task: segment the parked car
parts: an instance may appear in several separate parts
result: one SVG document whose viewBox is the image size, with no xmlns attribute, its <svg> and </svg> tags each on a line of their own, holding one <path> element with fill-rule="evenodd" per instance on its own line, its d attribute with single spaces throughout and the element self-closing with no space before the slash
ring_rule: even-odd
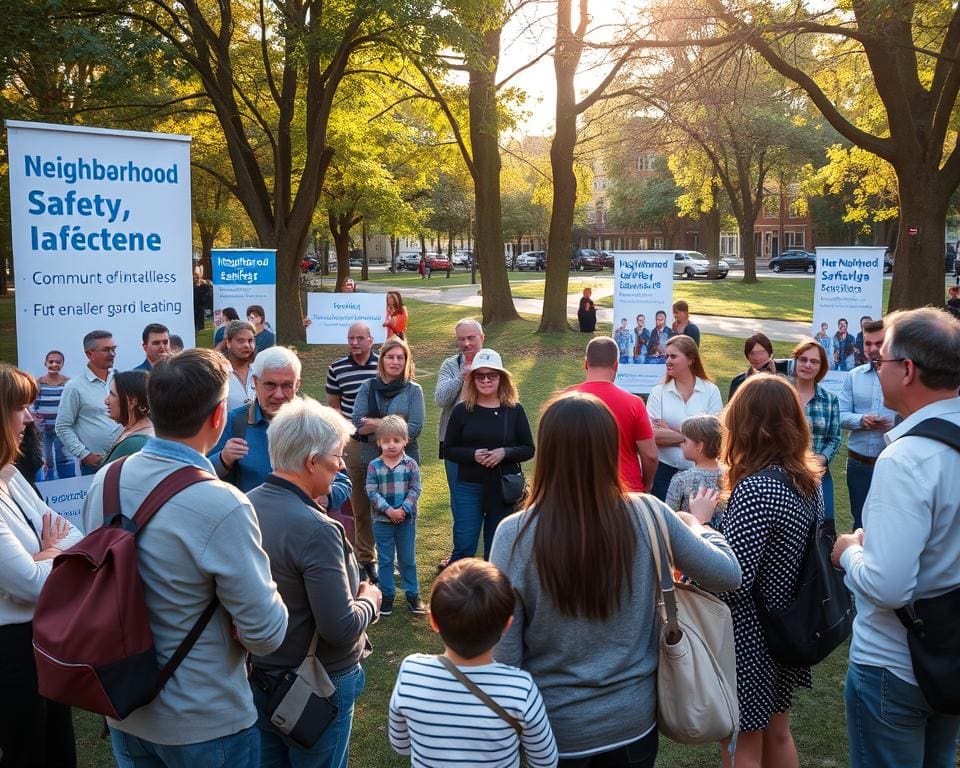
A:
<svg viewBox="0 0 960 768">
<path fill-rule="evenodd" d="M 570 258 L 570 269 L 578 271 L 602 271 L 604 267 L 603 261 L 600 253 L 593 249 L 581 248 L 574 248 Z"/>
<path fill-rule="evenodd" d="M 541 258 L 545 258 L 545 251 L 528 251 L 519 254 L 516 259 L 516 263 L 517 269 L 521 271 L 526 270 L 537 270 L 540 262 Z"/>
<path fill-rule="evenodd" d="M 452 269 L 451 263 L 444 255 L 433 253 L 428 253 L 426 256 L 428 266 L 431 271 L 446 271 Z"/>
<path fill-rule="evenodd" d="M 471 265 L 472 251 L 459 251 L 453 254 L 452 262 L 454 267 L 468 267 Z"/>
<path fill-rule="evenodd" d="M 320 261 L 318 257 L 311 255 L 305 255 L 301 262 L 301 272 L 305 273 L 316 272 L 320 271 L 321 267 Z"/>
<path fill-rule="evenodd" d="M 887 252 L 884 256 L 884 265 L 883 270 L 884 274 L 892 273 L 894 266 L 894 262 L 891 253 Z"/>
<path fill-rule="evenodd" d="M 675 251 L 673 271 L 675 276 L 681 276 L 687 279 L 691 279 L 697 276 L 709 277 L 710 271 L 710 260 L 705 254 L 695 251 Z M 729 264 L 721 258 L 717 264 L 717 279 L 724 279 L 729 271 Z"/>
<path fill-rule="evenodd" d="M 812 274 L 816 272 L 816 254 L 801 250 L 787 250 L 774 257 L 768 264 L 769 269 L 774 272 L 789 271 L 791 270 L 802 271 Z"/>
<path fill-rule="evenodd" d="M 615 259 L 614 255 L 606 251 L 600 251 L 601 258 L 604 268 L 608 268 L 613 269 L 615 265 Z"/>
<path fill-rule="evenodd" d="M 401 270 L 417 271 L 420 261 L 420 255 L 415 253 L 408 254 L 400 254 L 397 258 L 396 264 L 398 271 Z"/>
</svg>

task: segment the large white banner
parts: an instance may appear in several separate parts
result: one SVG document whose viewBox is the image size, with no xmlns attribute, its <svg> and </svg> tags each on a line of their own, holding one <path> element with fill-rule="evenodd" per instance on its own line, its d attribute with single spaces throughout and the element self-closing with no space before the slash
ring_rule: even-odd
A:
<svg viewBox="0 0 960 768">
<path fill-rule="evenodd" d="M 882 315 L 884 247 L 818 247 L 812 330 L 812 334 L 826 349 L 830 370 L 823 382 L 824 386 L 835 392 L 839 389 L 848 371 L 864 362 L 861 324 L 872 319 L 879 319 Z"/>
<path fill-rule="evenodd" d="M 63 352 L 63 373 L 70 378 L 82 374 L 87 362 L 82 345 L 84 335 L 93 330 L 110 330 L 117 344 L 116 370 L 131 369 L 144 360 L 141 332 L 148 323 L 163 323 L 189 347 L 194 346 L 191 224 L 190 137 L 81 127 L 7 121 L 12 238 L 14 260 L 18 361 L 21 368 L 37 376 L 45 375 L 48 350 Z M 41 491 L 57 511 L 73 511 L 84 494 L 88 479 L 71 477 L 70 468 L 59 462 L 55 472 L 48 470 Z M 57 444 L 43 445 L 53 458 L 59 455 Z"/>
<path fill-rule="evenodd" d="M 379 344 L 386 340 L 386 328 L 382 325 L 386 318 L 386 294 L 312 292 L 307 294 L 307 313 L 311 323 L 307 326 L 306 335 L 307 342 L 313 344 L 328 344 L 343 345 L 346 341 L 348 328 L 355 322 L 364 322 L 369 326 L 375 343 Z"/>
<path fill-rule="evenodd" d="M 619 348 L 619 364 L 616 381 L 621 388 L 634 393 L 649 393 L 654 385 L 662 382 L 664 375 L 664 347 L 671 333 L 668 320 L 671 316 L 673 284 L 673 251 L 614 251 L 614 296 L 613 337 Z"/>
<path fill-rule="evenodd" d="M 246 309 L 252 305 L 263 307 L 265 314 L 265 327 L 276 335 L 276 251 L 269 249 L 213 249 L 211 253 L 215 334 L 224 324 L 223 310 L 228 307 L 234 308 L 240 319 L 247 320 Z"/>
</svg>

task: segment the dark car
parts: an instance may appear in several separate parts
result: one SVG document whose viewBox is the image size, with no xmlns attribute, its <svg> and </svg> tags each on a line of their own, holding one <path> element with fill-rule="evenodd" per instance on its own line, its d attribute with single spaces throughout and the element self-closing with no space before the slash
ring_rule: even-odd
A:
<svg viewBox="0 0 960 768">
<path fill-rule="evenodd" d="M 400 254 L 397 258 L 396 263 L 397 271 L 402 270 L 417 271 L 420 261 L 420 254 Z"/>
<path fill-rule="evenodd" d="M 816 254 L 800 250 L 788 250 L 774 257 L 769 263 L 769 269 L 774 272 L 791 271 L 802 271 L 812 274 L 816 272 Z"/>
<path fill-rule="evenodd" d="M 601 251 L 600 253 L 602 262 L 604 267 L 607 268 L 613 269 L 615 265 L 615 259 L 614 255 L 606 251 Z"/>
<path fill-rule="evenodd" d="M 570 263 L 570 269 L 578 271 L 602 271 L 604 267 L 603 261 L 600 253 L 593 249 L 581 248 L 575 248 L 571 254 Z"/>
</svg>

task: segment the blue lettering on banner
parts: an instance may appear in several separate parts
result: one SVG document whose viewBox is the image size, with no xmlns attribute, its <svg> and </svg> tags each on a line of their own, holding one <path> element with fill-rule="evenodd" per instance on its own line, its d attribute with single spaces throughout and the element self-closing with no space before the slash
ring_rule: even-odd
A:
<svg viewBox="0 0 960 768">
<path fill-rule="evenodd" d="M 168 168 L 153 167 L 138 164 L 131 160 L 124 163 L 103 163 L 94 157 L 89 160 L 79 156 L 76 160 L 65 160 L 58 154 L 54 160 L 45 159 L 42 155 L 25 155 L 25 176 L 61 180 L 71 185 L 83 180 L 167 184 L 179 184 L 178 164 L 175 164 Z"/>
<path fill-rule="evenodd" d="M 224 251 L 213 253 L 213 281 L 215 285 L 276 285 L 276 264 L 275 253 L 271 251 Z"/>
</svg>

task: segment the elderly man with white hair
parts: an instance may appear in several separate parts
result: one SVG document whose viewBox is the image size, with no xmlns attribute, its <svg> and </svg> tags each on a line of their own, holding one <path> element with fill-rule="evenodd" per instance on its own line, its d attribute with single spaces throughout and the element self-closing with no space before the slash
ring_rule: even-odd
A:
<svg viewBox="0 0 960 768">
<path fill-rule="evenodd" d="M 285 347 L 273 346 L 258 353 L 250 369 L 256 395 L 254 400 L 231 411 L 229 415 L 228 425 L 209 457 L 219 477 L 233 484 L 245 493 L 263 483 L 272 469 L 267 436 L 268 426 L 281 407 L 296 398 L 301 382 L 301 362 L 294 352 Z M 333 508 L 340 506 L 349 495 L 351 485 L 346 473 L 340 473 L 333 487 L 328 505 Z"/>
</svg>

